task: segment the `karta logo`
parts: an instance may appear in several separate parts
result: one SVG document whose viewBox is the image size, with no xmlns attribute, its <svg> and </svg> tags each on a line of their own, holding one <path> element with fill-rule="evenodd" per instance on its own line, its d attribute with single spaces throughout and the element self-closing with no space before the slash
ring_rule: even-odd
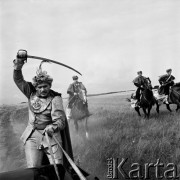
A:
<svg viewBox="0 0 180 180">
<path fill-rule="evenodd" d="M 130 165 L 129 166 L 128 159 L 129 158 L 124 159 L 123 157 L 121 161 L 117 158 L 109 158 L 107 159 L 107 163 L 108 169 L 107 178 L 112 179 L 132 179 L 147 180 L 152 178 L 153 176 L 153 180 L 158 179 L 156 180 L 163 179 L 179 179 L 179 177 L 177 174 L 177 166 L 173 163 L 164 164 L 160 162 L 160 159 L 157 159 L 156 163 L 146 163 L 142 165 L 141 165 L 138 163 L 133 163 Z M 152 173 L 153 171 L 153 174 L 150 174 L 150 172 Z"/>
</svg>

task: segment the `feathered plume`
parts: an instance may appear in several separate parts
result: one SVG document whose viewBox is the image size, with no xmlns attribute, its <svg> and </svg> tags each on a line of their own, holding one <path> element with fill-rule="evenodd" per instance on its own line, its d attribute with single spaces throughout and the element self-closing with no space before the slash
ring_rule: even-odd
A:
<svg viewBox="0 0 180 180">
<path fill-rule="evenodd" d="M 47 61 L 42 61 L 39 66 L 39 67 L 36 72 L 36 75 L 33 79 L 33 84 L 35 87 L 39 84 L 43 83 L 47 83 L 51 85 L 53 80 L 54 79 L 50 77 L 47 73 L 47 71 L 43 71 L 42 68 L 42 64 Z"/>
</svg>

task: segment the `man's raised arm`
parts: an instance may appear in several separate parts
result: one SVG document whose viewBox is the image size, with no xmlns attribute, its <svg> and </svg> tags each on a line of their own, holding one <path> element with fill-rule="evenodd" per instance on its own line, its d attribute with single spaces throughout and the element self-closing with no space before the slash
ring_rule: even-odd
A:
<svg viewBox="0 0 180 180">
<path fill-rule="evenodd" d="M 13 76 L 14 81 L 17 86 L 27 98 L 29 98 L 33 90 L 33 87 L 31 83 L 27 82 L 24 80 L 22 72 L 22 68 L 24 64 L 24 60 L 22 59 L 17 58 L 13 61 L 14 65 L 14 69 Z"/>
</svg>

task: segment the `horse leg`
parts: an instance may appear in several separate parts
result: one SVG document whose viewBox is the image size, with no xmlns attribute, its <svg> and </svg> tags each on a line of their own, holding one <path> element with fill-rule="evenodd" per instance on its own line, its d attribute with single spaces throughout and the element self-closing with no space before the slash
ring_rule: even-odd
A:
<svg viewBox="0 0 180 180">
<path fill-rule="evenodd" d="M 137 112 L 139 116 L 141 116 L 140 112 L 140 108 L 139 107 L 135 107 L 135 109 Z"/>
<path fill-rule="evenodd" d="M 66 115 L 68 123 L 70 124 L 70 123 L 72 116 L 72 109 L 70 108 L 66 108 Z"/>
<path fill-rule="evenodd" d="M 175 103 L 177 105 L 176 112 L 179 110 L 180 106 L 180 98 L 178 98 Z"/>
<path fill-rule="evenodd" d="M 85 120 L 85 126 L 86 136 L 87 140 L 89 138 L 88 129 L 88 117 L 86 117 Z"/>
<path fill-rule="evenodd" d="M 74 124 L 76 132 L 78 133 L 79 126 L 78 125 L 78 120 L 74 120 Z"/>
<path fill-rule="evenodd" d="M 144 118 L 148 117 L 147 116 L 146 108 L 144 108 L 143 106 Z"/>
<path fill-rule="evenodd" d="M 149 119 L 151 108 L 152 110 L 152 106 L 151 104 L 148 108 L 147 118 Z"/>
<path fill-rule="evenodd" d="M 178 111 L 180 107 L 180 103 L 177 103 L 176 113 Z"/>
<path fill-rule="evenodd" d="M 156 110 L 159 115 L 159 105 L 157 101 L 156 102 Z"/>
<path fill-rule="evenodd" d="M 172 111 L 169 104 L 166 104 L 166 107 L 171 113 Z"/>
<path fill-rule="evenodd" d="M 68 123 L 69 125 L 71 120 L 70 118 L 69 118 L 67 119 Z"/>
<path fill-rule="evenodd" d="M 179 110 L 180 107 L 177 103 L 176 112 Z"/>
<path fill-rule="evenodd" d="M 178 111 L 179 107 L 177 104 L 176 113 Z"/>
</svg>

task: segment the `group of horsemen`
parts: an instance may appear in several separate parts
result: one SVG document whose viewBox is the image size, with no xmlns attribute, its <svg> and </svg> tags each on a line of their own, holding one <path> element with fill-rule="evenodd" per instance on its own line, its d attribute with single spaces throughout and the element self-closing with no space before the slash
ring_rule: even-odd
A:
<svg viewBox="0 0 180 180">
<path fill-rule="evenodd" d="M 169 91 L 170 87 L 174 85 L 174 82 L 175 78 L 172 74 L 172 69 L 167 69 L 165 75 L 160 76 L 159 80 L 158 80 L 160 84 L 160 86 L 158 90 L 158 94 L 163 96 L 166 97 L 166 104 L 170 103 L 168 101 Z M 136 105 L 139 106 L 140 106 L 140 101 L 141 93 L 144 89 L 146 84 L 147 84 L 147 79 L 149 78 L 147 78 L 142 75 L 142 71 L 138 71 L 137 73 L 138 75 L 133 81 L 134 84 L 137 88 L 135 95 L 135 99 L 137 100 Z"/>
</svg>

